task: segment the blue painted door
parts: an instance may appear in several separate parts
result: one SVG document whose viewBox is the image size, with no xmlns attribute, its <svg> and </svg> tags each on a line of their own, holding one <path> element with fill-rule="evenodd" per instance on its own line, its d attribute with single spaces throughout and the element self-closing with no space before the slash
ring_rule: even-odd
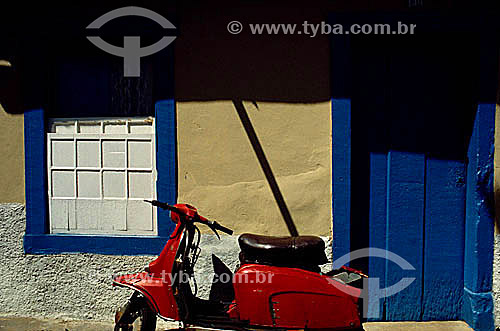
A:
<svg viewBox="0 0 500 331">
<path fill-rule="evenodd" d="M 351 143 L 350 160 L 351 164 L 350 189 L 350 251 L 366 247 L 382 248 L 401 256 L 415 267 L 414 271 L 402 270 L 398 265 L 380 258 L 353 261 L 351 265 L 368 271 L 369 275 L 380 279 L 380 289 L 395 284 L 404 277 L 416 277 L 415 281 L 403 291 L 379 301 L 376 307 L 371 305 L 373 320 L 460 320 L 464 285 L 464 245 L 467 150 L 473 127 L 475 110 L 478 63 L 472 40 L 463 36 L 459 39 L 452 36 L 422 34 L 418 36 L 380 38 L 351 38 Z"/>
</svg>

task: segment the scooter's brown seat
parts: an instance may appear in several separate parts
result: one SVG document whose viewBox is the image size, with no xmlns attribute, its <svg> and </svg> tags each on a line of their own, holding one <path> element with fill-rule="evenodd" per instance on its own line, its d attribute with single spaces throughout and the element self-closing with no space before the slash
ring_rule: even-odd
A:
<svg viewBox="0 0 500 331">
<path fill-rule="evenodd" d="M 313 270 L 317 271 L 319 265 L 326 264 L 328 260 L 325 254 L 325 243 L 321 238 L 314 236 L 280 237 L 266 236 L 251 234 L 241 234 L 238 240 L 241 251 L 240 258 L 240 263 L 252 263 L 301 268 Z"/>
</svg>

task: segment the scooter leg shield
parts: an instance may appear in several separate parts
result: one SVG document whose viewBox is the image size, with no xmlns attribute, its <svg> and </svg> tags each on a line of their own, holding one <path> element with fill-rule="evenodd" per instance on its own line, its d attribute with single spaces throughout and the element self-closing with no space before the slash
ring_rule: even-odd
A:
<svg viewBox="0 0 500 331">
<path fill-rule="evenodd" d="M 233 281 L 233 274 L 230 270 L 216 255 L 212 254 L 212 262 L 214 269 L 214 275 L 211 287 L 209 296 L 209 300 L 215 302 L 232 302 L 235 297 L 234 289 L 232 279 Z"/>
</svg>

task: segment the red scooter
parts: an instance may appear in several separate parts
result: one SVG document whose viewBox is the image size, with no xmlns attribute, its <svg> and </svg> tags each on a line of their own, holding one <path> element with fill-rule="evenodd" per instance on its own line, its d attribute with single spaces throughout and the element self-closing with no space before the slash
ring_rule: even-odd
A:
<svg viewBox="0 0 500 331">
<path fill-rule="evenodd" d="M 312 236 L 284 237 L 270 237 L 243 233 L 238 239 L 241 251 L 239 256 L 240 264 L 234 274 L 213 254 L 214 277 L 208 301 L 197 297 L 194 279 L 194 267 L 200 252 L 200 232 L 196 225 L 198 223 L 206 225 L 219 237 L 217 230 L 232 235 L 232 231 L 214 221 L 210 221 L 198 214 L 196 208 L 186 204 L 169 205 L 158 201 L 147 201 L 158 207 L 169 210 L 176 227 L 158 258 L 150 263 L 144 272 L 113 277 L 113 285 L 133 289 L 134 293 L 126 305 L 118 310 L 115 317 L 115 330 L 155 330 L 157 317 L 170 321 L 179 321 L 182 328 L 190 326 L 237 330 L 264 329 L 353 329 L 361 326 L 358 301 L 361 291 L 356 285 L 364 274 L 346 267 L 323 275 L 318 266 L 328 262 L 324 251 L 325 245 L 321 238 Z"/>
</svg>

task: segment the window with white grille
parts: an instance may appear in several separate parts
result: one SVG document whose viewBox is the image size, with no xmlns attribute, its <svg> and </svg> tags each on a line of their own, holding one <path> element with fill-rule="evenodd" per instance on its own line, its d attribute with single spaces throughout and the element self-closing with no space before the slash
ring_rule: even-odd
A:
<svg viewBox="0 0 500 331">
<path fill-rule="evenodd" d="M 52 119 L 49 123 L 49 132 L 47 136 L 48 184 L 50 226 L 51 233 L 153 235 L 157 233 L 155 208 L 142 200 L 147 199 L 154 199 L 156 194 L 155 145 L 154 118 L 93 119 L 83 118 L 81 119 Z"/>
</svg>

